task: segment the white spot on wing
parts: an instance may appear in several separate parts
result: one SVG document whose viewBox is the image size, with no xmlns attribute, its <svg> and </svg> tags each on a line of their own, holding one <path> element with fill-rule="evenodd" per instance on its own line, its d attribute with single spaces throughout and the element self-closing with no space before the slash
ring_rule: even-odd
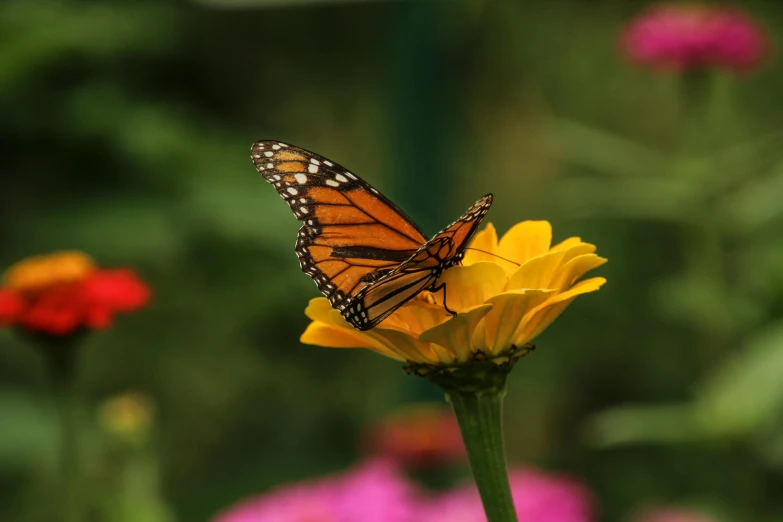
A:
<svg viewBox="0 0 783 522">
<path fill-rule="evenodd" d="M 307 182 L 307 178 L 306 174 L 298 173 L 294 175 L 294 176 L 296 180 L 299 184 L 304 184 Z"/>
<path fill-rule="evenodd" d="M 287 192 L 292 195 L 297 195 L 298 193 L 297 189 L 291 187 L 287 189 Z"/>
<path fill-rule="evenodd" d="M 346 177 L 339 173 L 335 175 L 335 179 L 338 181 L 343 182 L 347 182 L 348 180 Z"/>
<path fill-rule="evenodd" d="M 339 183 L 336 181 L 329 179 L 331 180 L 326 180 L 326 184 L 332 187 L 339 187 Z"/>
<path fill-rule="evenodd" d="M 275 154 L 271 151 L 267 151 L 263 154 L 267 157 L 271 157 Z"/>
<path fill-rule="evenodd" d="M 319 168 L 317 165 L 311 164 L 308 167 L 308 172 L 314 174 L 318 172 Z"/>
</svg>

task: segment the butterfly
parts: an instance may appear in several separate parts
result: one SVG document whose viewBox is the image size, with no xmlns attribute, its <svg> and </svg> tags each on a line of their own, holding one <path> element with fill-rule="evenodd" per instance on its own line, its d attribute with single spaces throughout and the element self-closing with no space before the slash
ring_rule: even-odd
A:
<svg viewBox="0 0 783 522">
<path fill-rule="evenodd" d="M 430 239 L 402 210 L 366 182 L 343 167 L 321 156 L 300 148 L 277 141 L 258 141 L 251 147 L 251 158 L 256 168 L 289 205 L 296 218 L 304 223 L 298 233 L 295 250 L 302 270 L 313 278 L 318 288 L 349 323 L 359 330 L 371 329 L 423 290 L 438 291 L 446 284 L 436 285 L 443 271 L 461 262 L 466 247 L 492 203 L 493 194 L 487 194 L 470 207 L 461 217 Z"/>
</svg>

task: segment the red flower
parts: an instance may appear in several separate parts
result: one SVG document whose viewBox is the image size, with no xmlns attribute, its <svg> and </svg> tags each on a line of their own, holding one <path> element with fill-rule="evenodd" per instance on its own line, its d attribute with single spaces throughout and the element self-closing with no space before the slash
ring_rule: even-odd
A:
<svg viewBox="0 0 783 522">
<path fill-rule="evenodd" d="M 14 292 L 6 289 L 0 288 L 0 326 L 7 326 L 14 323 L 22 313 L 25 307 L 25 304 L 22 298 Z"/>
<path fill-rule="evenodd" d="M 419 469 L 448 464 L 464 460 L 466 454 L 457 421 L 451 409 L 433 404 L 422 404 L 408 407 L 384 419 L 369 430 L 366 438 L 368 447 L 372 453 L 391 459 L 400 465 L 415 469 Z"/>
<path fill-rule="evenodd" d="M 24 260 L 7 271 L 5 279 L 6 288 L 0 288 L 0 325 L 6 326 L 17 325 L 31 331 L 54 335 L 68 335 L 81 328 L 100 329 L 111 325 L 116 314 L 131 312 L 146 305 L 152 296 L 148 286 L 130 269 L 101 270 L 95 268 L 90 259 L 81 253 L 67 252 Z"/>
<path fill-rule="evenodd" d="M 127 268 L 108 270 L 100 270 L 92 274 L 82 283 L 83 293 L 87 301 L 95 305 L 111 309 L 120 312 L 129 312 L 144 306 L 150 300 L 151 292 L 144 282 L 131 270 Z"/>
</svg>

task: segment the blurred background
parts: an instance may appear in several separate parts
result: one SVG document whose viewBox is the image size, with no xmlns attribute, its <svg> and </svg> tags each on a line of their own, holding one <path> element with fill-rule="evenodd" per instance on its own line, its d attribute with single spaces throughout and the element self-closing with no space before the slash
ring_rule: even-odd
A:
<svg viewBox="0 0 783 522">
<path fill-rule="evenodd" d="M 433 384 L 402 373 L 399 364 L 366 351 L 324 349 L 297 342 L 308 321 L 302 311 L 318 290 L 300 270 L 293 249 L 298 224 L 283 201 L 252 167 L 248 148 L 257 139 L 278 139 L 318 152 L 359 174 L 401 206 L 426 231 L 433 234 L 487 191 L 497 195 L 488 218 L 501 232 L 522 219 L 549 219 L 557 242 L 573 235 L 595 244 L 609 263 L 594 273 L 609 280 L 601 291 L 576 301 L 510 375 L 505 432 L 511 462 L 576 475 L 593 491 L 602 521 L 626 520 L 640 506 L 662 504 L 697 506 L 721 521 L 783 521 L 783 259 L 783 68 L 773 49 L 783 34 L 783 4 L 774 0 L 749 0 L 741 6 L 764 27 L 772 49 L 752 70 L 663 71 L 632 62 L 623 52 L 619 37 L 628 22 L 651 4 L 642 1 L 560 0 L 556 2 L 251 0 L 146 1 L 8 0 L 0 4 L 0 269 L 26 256 L 62 249 L 82 249 L 104 266 L 134 266 L 156 294 L 152 305 L 85 340 L 78 373 L 85 466 L 95 497 L 118 495 L 133 508 L 104 507 L 106 520 L 206 520 L 229 504 L 282 483 L 342 470 L 362 457 L 367 428 L 406 405 L 443 399 Z M 52 521 L 47 498 L 55 484 L 56 421 L 40 358 L 13 331 L 0 332 L 0 521 Z M 106 430 L 121 438 L 128 415 L 134 442 L 107 442 Z M 113 422 L 111 398 L 131 391 Z"/>
</svg>

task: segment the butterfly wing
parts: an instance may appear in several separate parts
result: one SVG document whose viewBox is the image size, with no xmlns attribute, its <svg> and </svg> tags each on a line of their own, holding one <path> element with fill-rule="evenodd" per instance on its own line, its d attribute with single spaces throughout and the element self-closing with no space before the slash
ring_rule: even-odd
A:
<svg viewBox="0 0 783 522">
<path fill-rule="evenodd" d="M 343 310 L 348 302 L 364 287 L 378 280 L 415 254 L 426 242 L 427 238 L 417 225 L 395 205 L 366 182 L 339 165 L 321 156 L 297 147 L 274 141 L 258 141 L 251 147 L 251 157 L 256 168 L 289 205 L 297 219 L 303 222 L 297 237 L 296 251 L 302 270 L 314 279 L 319 289 L 336 309 Z"/>
<path fill-rule="evenodd" d="M 464 255 L 464 251 L 490 207 L 493 199 L 492 194 L 488 194 L 479 200 L 462 216 L 424 244 L 414 255 L 377 281 L 363 288 L 347 305 L 341 312 L 344 318 L 360 331 L 372 328 L 421 291 L 434 288 L 443 270 L 460 263 Z"/>
</svg>

